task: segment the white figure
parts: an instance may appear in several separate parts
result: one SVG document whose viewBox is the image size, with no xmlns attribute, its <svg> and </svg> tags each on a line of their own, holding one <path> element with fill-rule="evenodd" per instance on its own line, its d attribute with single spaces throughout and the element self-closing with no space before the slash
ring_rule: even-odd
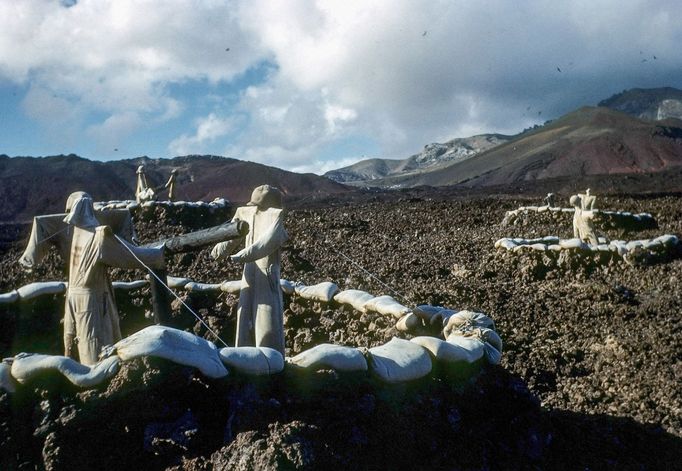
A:
<svg viewBox="0 0 682 471">
<path fill-rule="evenodd" d="M 136 193 L 135 194 L 137 203 L 153 200 L 155 196 L 153 189 L 148 186 L 144 169 L 144 165 L 140 165 L 136 171 L 137 177 Z"/>
<path fill-rule="evenodd" d="M 65 306 L 64 333 L 65 356 L 74 356 L 74 343 L 77 342 L 80 363 L 93 366 L 97 361 L 101 348 L 120 340 L 119 318 L 108 273 L 108 267 L 131 268 L 143 268 L 130 251 L 151 268 L 163 268 L 165 264 L 162 248 L 144 249 L 122 242 L 114 236 L 109 226 L 101 226 L 95 216 L 92 199 L 86 194 L 78 192 L 71 195 L 69 199 L 73 201 L 70 212 L 63 220 L 73 228 L 69 262 L 69 280 Z"/>
<path fill-rule="evenodd" d="M 581 199 L 581 209 L 586 210 L 594 210 L 595 206 L 596 196 L 591 194 L 591 190 L 588 188 L 584 194 L 577 194 Z"/>
<path fill-rule="evenodd" d="M 580 195 L 573 195 L 570 199 L 570 204 L 574 206 L 575 211 L 573 221 L 574 237 L 578 238 L 595 246 L 599 244 L 593 222 L 594 216 L 594 212 L 590 210 L 586 210 L 582 209 L 583 205 L 582 199 Z"/>
<path fill-rule="evenodd" d="M 282 195 L 278 189 L 267 185 L 263 185 L 254 189 L 248 205 L 237 209 L 233 219 L 248 222 L 250 230 L 245 238 L 246 247 L 230 257 L 234 261 L 244 263 L 244 267 L 238 309 L 236 340 L 236 346 L 252 346 L 273 348 L 284 355 L 283 304 L 280 282 L 281 246 L 289 238 L 283 224 Z M 217 244 L 211 254 L 213 258 L 220 259 L 228 255 L 237 245 L 232 241 Z"/>
</svg>

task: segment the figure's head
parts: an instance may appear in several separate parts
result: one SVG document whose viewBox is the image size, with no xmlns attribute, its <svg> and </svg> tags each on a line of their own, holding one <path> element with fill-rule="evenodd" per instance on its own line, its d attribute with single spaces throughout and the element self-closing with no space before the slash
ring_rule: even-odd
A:
<svg viewBox="0 0 682 471">
<path fill-rule="evenodd" d="M 76 191 L 72 193 L 71 193 L 67 199 L 65 210 L 66 214 L 70 212 L 76 200 L 82 197 L 90 197 L 90 195 L 83 191 Z"/>
<path fill-rule="evenodd" d="M 569 203 L 573 206 L 577 208 L 581 207 L 581 197 L 577 195 L 574 195 L 570 197 Z"/>
<path fill-rule="evenodd" d="M 585 194 L 588 196 L 590 196 L 591 192 L 590 194 L 591 191 L 590 188 L 587 188 Z"/>
<path fill-rule="evenodd" d="M 252 193 L 250 200 L 247 204 L 250 206 L 256 206 L 260 209 L 278 208 L 282 208 L 283 201 L 282 203 L 283 196 L 280 190 L 269 185 L 262 185 L 255 188 Z"/>
<path fill-rule="evenodd" d="M 144 165 L 140 165 L 137 169 L 136 173 L 139 174 L 144 174 Z"/>
<path fill-rule="evenodd" d="M 92 199 L 86 192 L 74 192 L 68 197 L 72 202 L 67 215 L 64 219 L 64 222 L 71 225 L 84 228 L 92 228 L 97 227 L 99 223 L 94 214 L 94 204 Z"/>
<path fill-rule="evenodd" d="M 176 175 L 178 174 L 178 170 L 177 168 L 173 168 L 171 171 L 171 175 Z"/>
</svg>

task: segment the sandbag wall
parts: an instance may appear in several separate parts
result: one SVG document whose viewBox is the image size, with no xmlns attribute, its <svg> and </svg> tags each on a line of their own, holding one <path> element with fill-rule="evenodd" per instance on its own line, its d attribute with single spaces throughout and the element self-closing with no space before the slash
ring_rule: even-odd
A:
<svg viewBox="0 0 682 471">
<path fill-rule="evenodd" d="M 511 211 L 507 211 L 502 222 L 502 226 L 523 226 L 540 223 L 562 227 L 571 227 L 575 208 L 567 208 L 543 206 L 525 206 Z M 613 211 L 594 209 L 595 221 L 600 229 L 607 230 L 616 230 L 625 232 L 655 229 L 659 226 L 654 217 L 648 213 L 635 214 L 624 211 Z"/>
<path fill-rule="evenodd" d="M 627 241 L 619 240 L 608 241 L 600 236 L 599 240 L 600 244 L 596 246 L 592 246 L 576 238 L 572 239 L 561 239 L 555 236 L 550 236 L 532 239 L 518 238 L 502 238 L 495 242 L 494 247 L 498 249 L 502 249 L 514 254 L 524 253 L 529 251 L 542 253 L 554 260 L 559 260 L 562 255 L 593 256 L 599 259 L 603 263 L 621 260 L 630 265 L 645 265 L 667 261 L 682 255 L 682 245 L 678 237 L 674 235 L 665 235 L 652 239 L 648 239 Z"/>
<path fill-rule="evenodd" d="M 334 283 L 326 282 L 311 286 L 281 280 L 283 292 L 315 302 L 326 303 L 334 302 L 346 304 L 362 311 L 372 311 L 395 318 L 403 330 L 426 324 L 442 326 L 444 339 L 428 336 L 419 336 L 409 340 L 395 337 L 385 344 L 368 349 L 328 344 L 318 345 L 287 360 L 291 368 L 309 370 L 330 369 L 342 372 L 368 372 L 383 381 L 393 383 L 418 379 L 431 373 L 434 367 L 456 368 L 484 361 L 495 364 L 499 363 L 503 343 L 494 330 L 494 323 L 486 315 L 464 311 L 458 312 L 441 307 L 419 306 L 412 310 L 402 305 L 390 296 L 375 296 L 359 290 L 340 290 Z M 195 367 L 207 376 L 215 378 L 226 376 L 229 369 L 241 374 L 274 374 L 283 371 L 285 363 L 281 355 L 272 349 L 252 347 L 225 348 L 218 350 L 214 343 L 185 331 L 159 326 L 150 326 L 124 339 L 111 348 L 100 363 L 90 368 L 65 357 L 33 354 L 19 354 L 4 360 L 0 368 L 1 387 L 9 391 L 14 390 L 17 385 L 46 370 L 58 371 L 76 386 L 90 387 L 116 374 L 119 362 L 142 356 L 156 356 L 182 364 Z M 238 291 L 241 282 L 226 282 L 219 284 L 203 284 L 180 278 L 170 278 L 168 284 L 192 292 Z M 64 282 L 35 283 L 28 289 L 18 289 L 19 297 L 14 302 L 41 296 L 51 290 L 66 289 Z M 142 281 L 115 284 L 118 289 L 138 289 L 146 284 Z"/>
</svg>

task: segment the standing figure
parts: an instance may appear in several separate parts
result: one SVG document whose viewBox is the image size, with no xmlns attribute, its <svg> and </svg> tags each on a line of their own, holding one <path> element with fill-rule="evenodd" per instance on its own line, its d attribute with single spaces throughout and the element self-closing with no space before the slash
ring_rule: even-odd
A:
<svg viewBox="0 0 682 471">
<path fill-rule="evenodd" d="M 553 193 L 548 193 L 544 200 L 543 200 L 547 206 L 551 208 L 555 207 L 555 194 Z"/>
<path fill-rule="evenodd" d="M 163 188 L 168 190 L 168 201 L 175 201 L 175 186 L 178 170 L 174 168 L 171 172 L 171 174 L 167 182 Z"/>
<path fill-rule="evenodd" d="M 115 303 L 112 286 L 107 272 L 109 267 L 130 268 L 144 268 L 135 256 L 151 268 L 165 268 L 163 248 L 138 248 L 115 237 L 109 226 L 101 226 L 95 216 L 92 199 L 84 192 L 76 192 L 69 197 L 69 201 L 73 201 L 69 214 L 63 220 L 73 228 L 69 262 L 69 275 L 65 306 L 64 333 L 65 356 L 75 357 L 74 344 L 77 344 L 80 363 L 90 365 L 97 363 L 100 351 L 103 346 L 112 344 L 121 338 L 118 313 Z"/>
<path fill-rule="evenodd" d="M 144 165 L 140 165 L 136 171 L 137 177 L 136 193 L 135 194 L 137 203 L 153 200 L 154 198 L 154 190 L 148 186 L 144 169 Z"/>
<path fill-rule="evenodd" d="M 595 208 L 596 196 L 591 194 L 591 190 L 588 188 L 584 194 L 577 194 L 581 199 L 581 209 L 586 210 L 594 210 Z"/>
<path fill-rule="evenodd" d="M 585 210 L 582 208 L 583 204 L 582 199 L 580 195 L 573 195 L 570 199 L 570 204 L 573 205 L 575 211 L 573 221 L 574 237 L 591 244 L 595 246 L 599 244 L 594 225 L 592 220 L 594 219 L 594 212 L 590 210 Z"/>
<path fill-rule="evenodd" d="M 273 348 L 284 355 L 283 303 L 280 282 L 281 247 L 288 238 L 283 222 L 282 195 L 278 189 L 267 185 L 263 185 L 254 189 L 248 205 L 237 209 L 233 219 L 247 222 L 250 229 L 246 236 L 246 247 L 229 258 L 244 265 L 238 310 L 236 338 L 236 346 L 260 346 Z M 230 254 L 239 241 L 230 241 L 217 244 L 211 254 L 213 258 L 220 259 Z"/>
</svg>

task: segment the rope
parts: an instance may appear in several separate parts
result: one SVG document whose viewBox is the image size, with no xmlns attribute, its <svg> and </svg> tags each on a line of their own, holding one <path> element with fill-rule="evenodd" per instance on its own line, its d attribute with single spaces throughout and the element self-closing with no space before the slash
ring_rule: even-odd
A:
<svg viewBox="0 0 682 471">
<path fill-rule="evenodd" d="M 47 237 L 46 238 L 39 241 L 36 245 L 43 243 L 64 232 L 70 229 L 70 226 L 67 224 L 64 228 Z"/>
<path fill-rule="evenodd" d="M 226 347 L 228 347 L 227 343 L 214 331 L 206 324 L 202 318 L 198 315 L 175 293 L 164 281 L 160 279 L 152 269 L 145 264 L 117 234 L 113 235 L 133 256 L 136 260 L 174 296 L 194 317 Z"/>
<path fill-rule="evenodd" d="M 375 280 L 394 294 L 398 296 L 409 303 L 416 305 L 412 299 L 399 292 L 363 267 L 348 256 L 330 245 L 331 250 L 340 255 L 349 262 L 357 267 L 366 274 Z"/>
</svg>

